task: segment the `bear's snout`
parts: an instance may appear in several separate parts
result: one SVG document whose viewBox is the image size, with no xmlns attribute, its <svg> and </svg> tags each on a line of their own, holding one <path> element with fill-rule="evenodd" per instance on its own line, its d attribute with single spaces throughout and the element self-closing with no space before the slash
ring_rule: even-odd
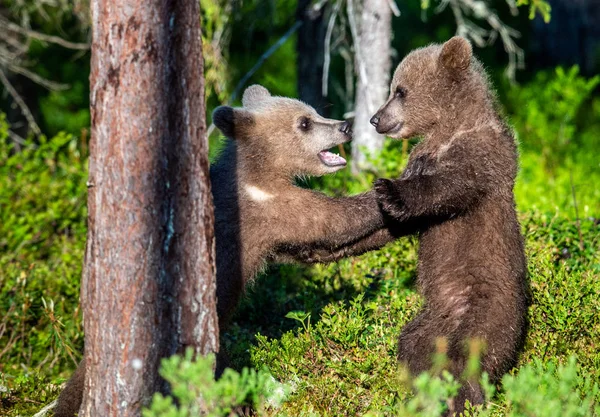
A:
<svg viewBox="0 0 600 417">
<path fill-rule="evenodd" d="M 351 136 L 352 134 L 351 124 L 347 121 L 345 121 L 340 125 L 339 130 L 341 132 L 347 136 Z"/>
<path fill-rule="evenodd" d="M 379 123 L 380 119 L 377 113 L 370 119 L 370 122 L 376 129 Z"/>
</svg>

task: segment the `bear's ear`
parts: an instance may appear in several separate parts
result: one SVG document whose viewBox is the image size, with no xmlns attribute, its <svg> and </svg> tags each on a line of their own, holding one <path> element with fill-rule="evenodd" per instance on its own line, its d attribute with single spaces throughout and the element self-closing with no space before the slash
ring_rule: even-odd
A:
<svg viewBox="0 0 600 417">
<path fill-rule="evenodd" d="M 240 139 L 250 126 L 254 125 L 254 118 L 251 113 L 243 109 L 238 109 L 227 106 L 219 106 L 212 112 L 212 119 L 215 126 L 227 137 L 232 138 Z"/>
<path fill-rule="evenodd" d="M 255 108 L 263 101 L 271 96 L 270 92 L 264 87 L 256 84 L 249 87 L 245 90 L 243 96 L 242 101 L 242 105 L 247 108 Z"/>
<path fill-rule="evenodd" d="M 456 36 L 446 42 L 443 46 L 439 59 L 443 67 L 452 72 L 457 73 L 465 70 L 470 66 L 472 55 L 472 47 L 468 40 L 462 37 Z"/>
</svg>

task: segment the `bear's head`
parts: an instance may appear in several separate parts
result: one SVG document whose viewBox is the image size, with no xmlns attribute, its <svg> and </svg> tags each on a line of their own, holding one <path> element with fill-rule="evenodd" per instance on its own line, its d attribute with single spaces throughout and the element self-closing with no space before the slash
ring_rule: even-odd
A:
<svg viewBox="0 0 600 417">
<path fill-rule="evenodd" d="M 265 167 L 269 166 L 285 174 L 298 175 L 321 175 L 337 171 L 346 165 L 346 160 L 337 154 L 327 151 L 331 148 L 351 140 L 351 131 L 349 123 L 321 117 L 313 108 L 298 100 L 271 95 L 267 89 L 259 85 L 252 85 L 245 90 L 242 101 L 243 107 L 237 108 L 222 106 L 213 111 L 213 123 L 224 135 L 236 141 L 238 148 L 252 152 L 254 158 L 258 158 Z"/>
<path fill-rule="evenodd" d="M 379 133 L 395 138 L 408 138 L 426 135 L 442 125 L 445 129 L 458 119 L 457 114 L 477 101 L 482 93 L 487 91 L 485 76 L 478 61 L 473 57 L 470 43 L 462 37 L 453 37 L 442 45 L 432 45 L 413 51 L 404 58 L 395 71 L 391 85 L 388 99 L 372 118 L 371 122 Z"/>
</svg>

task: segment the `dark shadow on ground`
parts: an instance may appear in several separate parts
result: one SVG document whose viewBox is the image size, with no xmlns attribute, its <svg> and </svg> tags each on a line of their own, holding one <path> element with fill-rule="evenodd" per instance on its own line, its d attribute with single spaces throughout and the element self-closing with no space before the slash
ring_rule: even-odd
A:
<svg viewBox="0 0 600 417">
<path fill-rule="evenodd" d="M 227 350 L 231 366 L 237 369 L 253 366 L 250 356 L 250 348 L 255 342 L 258 333 L 269 338 L 278 339 L 288 331 L 301 328 L 301 322 L 285 317 L 290 311 L 303 311 L 311 314 L 310 324 L 316 324 L 320 319 L 322 309 L 328 304 L 341 301 L 349 302 L 363 293 L 365 302 L 376 297 L 386 284 L 382 271 L 373 270 L 367 276 L 366 285 L 360 286 L 346 278 L 339 276 L 339 272 L 334 272 L 325 285 L 314 277 L 312 267 L 300 265 L 273 265 L 248 289 L 228 329 L 221 337 L 222 347 Z M 411 275 L 408 279 L 403 279 L 402 287 L 411 287 L 414 283 L 415 276 Z"/>
</svg>

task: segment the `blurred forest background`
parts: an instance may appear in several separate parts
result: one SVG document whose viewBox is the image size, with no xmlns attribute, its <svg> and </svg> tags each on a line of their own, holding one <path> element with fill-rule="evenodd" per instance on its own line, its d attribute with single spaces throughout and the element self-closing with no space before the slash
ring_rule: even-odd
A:
<svg viewBox="0 0 600 417">
<path fill-rule="evenodd" d="M 471 38 L 476 56 L 483 61 L 497 90 L 500 105 L 517 133 L 521 152 L 521 170 L 515 192 L 529 254 L 533 296 L 532 328 L 521 365 L 534 367 L 516 383 L 515 393 L 530 391 L 544 383 L 574 392 L 580 415 L 595 415 L 579 401 L 589 392 L 598 404 L 598 393 L 589 387 L 600 382 L 600 318 L 600 158 L 600 0 L 201 0 L 208 123 L 213 109 L 223 103 L 238 105 L 243 88 L 259 82 L 275 94 L 300 98 L 332 118 L 354 118 L 357 134 L 370 108 L 363 108 L 365 91 L 377 91 L 376 106 L 382 103 L 389 74 L 410 50 L 460 34 Z M 0 0 L 0 415 L 29 415 L 57 396 L 59 383 L 69 376 L 81 356 L 83 337 L 78 298 L 86 230 L 86 186 L 89 127 L 90 20 L 88 0 Z M 283 415 L 357 415 L 375 410 L 384 414 L 406 398 L 406 393 L 381 381 L 394 378 L 395 336 L 418 307 L 418 297 L 414 291 L 415 241 L 404 239 L 382 250 L 334 265 L 309 267 L 274 267 L 253 287 L 224 343 L 237 366 L 267 367 L 277 379 L 294 387 Z M 309 180 L 308 185 L 334 195 L 353 193 L 369 188 L 373 178 L 398 176 L 413 143 L 376 138 L 343 150 L 365 163 L 332 176 Z M 492 415 L 511 415 L 521 400 L 500 393 Z M 578 376 L 568 379 L 555 366 L 577 356 Z M 374 33 L 390 39 L 389 51 L 371 47 Z M 211 156 L 217 155 L 221 137 L 215 129 L 210 129 Z M 360 13 L 373 9 L 385 25 L 371 24 Z M 386 74 L 371 73 L 387 66 Z M 369 81 L 360 80 L 363 69 Z"/>
</svg>

